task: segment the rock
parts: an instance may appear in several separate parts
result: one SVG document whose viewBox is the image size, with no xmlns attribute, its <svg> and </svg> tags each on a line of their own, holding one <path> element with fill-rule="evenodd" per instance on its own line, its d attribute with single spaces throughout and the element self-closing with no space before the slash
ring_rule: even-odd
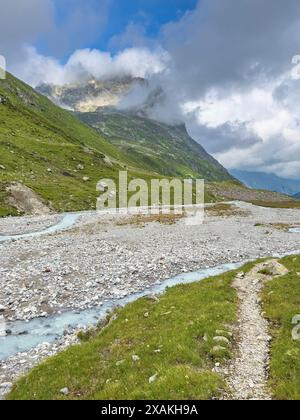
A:
<svg viewBox="0 0 300 420">
<path fill-rule="evenodd" d="M 233 336 L 233 334 L 231 332 L 223 330 L 216 330 L 216 335 L 219 336 L 229 337 L 232 338 Z"/>
<path fill-rule="evenodd" d="M 20 332 L 16 335 L 20 336 L 24 335 L 28 335 L 28 331 L 25 330 Z"/>
<path fill-rule="evenodd" d="M 60 392 L 61 394 L 67 396 L 69 393 L 69 389 L 66 387 L 60 390 Z"/>
<path fill-rule="evenodd" d="M 108 188 L 108 184 L 105 182 L 103 181 L 99 183 L 98 186 L 99 187 L 102 189 Z"/>
<path fill-rule="evenodd" d="M 13 386 L 14 385 L 10 382 L 5 382 L 0 384 L 0 388 L 6 390 L 6 391 L 12 388 Z"/>
<path fill-rule="evenodd" d="M 134 355 L 133 354 L 132 359 L 134 362 L 138 362 L 140 359 L 140 357 L 136 355 Z"/>
<path fill-rule="evenodd" d="M 5 337 L 7 335 L 6 330 L 6 323 L 5 319 L 1 314 L 0 319 L 0 337 Z"/>
<path fill-rule="evenodd" d="M 159 303 L 160 300 L 159 299 L 156 295 L 150 295 L 146 296 L 146 299 L 154 302 Z M 134 275 L 134 272 L 133 273 Z"/>
<path fill-rule="evenodd" d="M 82 178 L 84 182 L 86 182 L 90 181 L 90 178 L 86 176 L 85 176 Z"/>
<path fill-rule="evenodd" d="M 7 308 L 2 305 L 0 305 L 0 313 L 5 311 L 6 309 Z"/>
<path fill-rule="evenodd" d="M 149 317 L 149 313 L 147 311 L 145 314 L 144 312 L 144 317 L 147 318 Z"/>
<path fill-rule="evenodd" d="M 215 356 L 219 356 L 227 350 L 225 347 L 221 346 L 214 346 L 211 351 L 211 353 Z"/>
<path fill-rule="evenodd" d="M 158 377 L 158 374 L 156 374 L 152 376 L 149 378 L 149 384 L 152 384 L 157 381 Z"/>
<path fill-rule="evenodd" d="M 231 344 L 229 340 L 227 340 L 229 339 L 223 336 L 217 336 L 213 338 L 214 341 L 219 343 L 223 343 L 224 344 L 229 345 Z"/>
<path fill-rule="evenodd" d="M 120 366 L 125 363 L 125 360 L 121 360 L 116 362 L 116 366 Z"/>
<path fill-rule="evenodd" d="M 105 156 L 103 160 L 106 165 L 106 166 L 111 167 L 113 167 L 113 164 L 110 159 L 106 156 Z"/>
<path fill-rule="evenodd" d="M 82 164 L 78 164 L 77 167 L 78 170 L 84 170 L 84 166 Z"/>
</svg>

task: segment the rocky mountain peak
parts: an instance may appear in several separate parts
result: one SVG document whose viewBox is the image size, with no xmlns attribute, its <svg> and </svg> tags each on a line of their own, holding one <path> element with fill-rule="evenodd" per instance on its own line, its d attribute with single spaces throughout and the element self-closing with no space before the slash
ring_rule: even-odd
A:
<svg viewBox="0 0 300 420">
<path fill-rule="evenodd" d="M 67 109 L 79 112 L 95 112 L 98 108 L 113 107 L 118 106 L 121 100 L 136 86 L 141 86 L 146 83 L 144 79 L 138 78 L 133 78 L 125 75 L 124 77 L 114 78 L 103 80 L 99 80 L 92 78 L 87 80 L 87 81 L 64 85 L 60 86 L 56 85 L 44 84 L 39 85 L 36 89 L 38 92 L 48 97 L 51 101 L 60 106 Z"/>
</svg>

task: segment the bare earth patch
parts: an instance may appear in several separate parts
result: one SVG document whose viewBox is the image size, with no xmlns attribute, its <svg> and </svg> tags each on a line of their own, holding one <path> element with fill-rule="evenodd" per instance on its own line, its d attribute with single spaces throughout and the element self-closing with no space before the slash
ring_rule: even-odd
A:
<svg viewBox="0 0 300 420">
<path fill-rule="evenodd" d="M 50 213 L 50 209 L 46 206 L 38 195 L 33 191 L 29 188 L 25 186 L 20 183 L 16 182 L 11 184 L 7 187 L 7 191 L 10 196 L 8 200 L 9 204 L 15 208 L 22 213 L 34 215 L 44 215 Z"/>
</svg>

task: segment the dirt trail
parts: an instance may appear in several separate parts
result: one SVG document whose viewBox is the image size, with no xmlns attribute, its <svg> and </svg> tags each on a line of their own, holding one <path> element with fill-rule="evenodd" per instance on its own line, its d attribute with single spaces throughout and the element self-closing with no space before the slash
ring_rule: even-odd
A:
<svg viewBox="0 0 300 420">
<path fill-rule="evenodd" d="M 239 320 L 238 335 L 239 333 L 238 351 L 237 356 L 233 361 L 225 373 L 227 382 L 232 393 L 228 399 L 241 400 L 271 400 L 272 398 L 267 386 L 268 376 L 269 354 L 270 340 L 268 323 L 262 315 L 262 309 L 260 303 L 260 293 L 265 282 L 276 276 L 281 276 L 286 274 L 288 270 L 276 260 L 271 260 L 257 265 L 248 274 L 239 273 L 235 280 L 233 287 L 237 290 L 240 301 Z"/>
</svg>

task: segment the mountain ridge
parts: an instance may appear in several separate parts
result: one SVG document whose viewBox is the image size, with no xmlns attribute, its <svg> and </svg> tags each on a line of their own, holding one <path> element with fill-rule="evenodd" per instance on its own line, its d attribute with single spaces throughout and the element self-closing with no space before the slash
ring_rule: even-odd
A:
<svg viewBox="0 0 300 420">
<path fill-rule="evenodd" d="M 209 181 L 233 181 L 233 179 L 222 165 L 210 155 L 205 150 L 202 146 L 190 137 L 184 124 L 173 126 L 141 116 L 134 113 L 107 108 L 91 113 L 76 113 L 77 117 L 88 125 L 94 128 L 108 141 L 114 146 L 122 150 L 126 155 L 130 155 L 135 163 L 142 162 L 144 167 L 154 170 L 166 176 L 191 177 L 202 177 Z"/>
<path fill-rule="evenodd" d="M 68 110 L 78 112 L 93 112 L 102 107 L 117 106 L 120 102 L 122 98 L 126 96 L 134 87 L 142 85 L 147 82 L 141 78 L 134 78 L 127 76 L 129 77 L 124 77 L 108 79 L 103 81 L 94 79 L 90 79 L 81 83 L 72 83 L 64 85 L 57 85 L 42 83 L 35 88 L 37 92 L 45 96 L 57 105 Z"/>
<path fill-rule="evenodd" d="M 296 180 L 283 178 L 280 177 L 275 174 L 268 174 L 263 172 L 259 172 L 238 170 L 229 170 L 229 173 L 250 188 L 258 189 L 262 189 L 266 190 L 273 191 L 293 196 L 300 192 L 300 180 Z"/>
</svg>

